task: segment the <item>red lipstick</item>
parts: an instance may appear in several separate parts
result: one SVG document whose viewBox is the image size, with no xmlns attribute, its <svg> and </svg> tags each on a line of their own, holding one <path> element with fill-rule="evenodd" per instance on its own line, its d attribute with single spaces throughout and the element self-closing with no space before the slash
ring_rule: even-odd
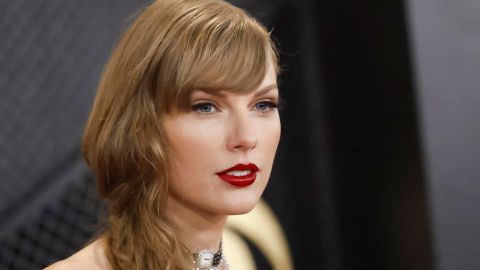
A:
<svg viewBox="0 0 480 270">
<path fill-rule="evenodd" d="M 254 183 L 256 179 L 256 175 L 259 169 L 255 164 L 251 163 L 247 164 L 238 164 L 221 172 L 216 174 L 224 181 L 234 186 L 241 187 L 245 187 L 250 185 Z"/>
</svg>

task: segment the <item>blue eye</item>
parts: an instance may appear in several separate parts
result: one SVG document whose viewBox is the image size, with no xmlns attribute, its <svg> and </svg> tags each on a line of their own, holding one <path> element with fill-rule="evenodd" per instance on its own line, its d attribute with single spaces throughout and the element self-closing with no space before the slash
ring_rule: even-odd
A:
<svg viewBox="0 0 480 270">
<path fill-rule="evenodd" d="M 276 109 L 277 108 L 277 104 L 273 102 L 267 101 L 263 101 L 256 104 L 255 107 L 257 110 L 262 112 L 263 113 L 267 113 Z"/>
<path fill-rule="evenodd" d="M 192 110 L 197 112 L 204 113 L 209 114 L 207 113 L 212 113 L 216 111 L 216 107 L 211 103 L 200 103 L 192 105 Z"/>
</svg>

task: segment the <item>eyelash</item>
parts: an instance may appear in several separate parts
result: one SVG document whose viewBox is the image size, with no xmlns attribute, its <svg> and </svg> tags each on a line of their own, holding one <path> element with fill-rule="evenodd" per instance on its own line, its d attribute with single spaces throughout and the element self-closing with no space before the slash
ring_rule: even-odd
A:
<svg viewBox="0 0 480 270">
<path fill-rule="evenodd" d="M 261 113 L 264 114 L 268 114 L 278 109 L 278 104 L 277 102 L 269 101 L 261 101 L 257 103 L 256 103 L 254 107 L 256 107 L 261 104 L 266 106 L 268 107 L 264 110 L 257 110 Z M 193 104 L 192 107 L 192 111 L 201 113 L 202 114 L 211 114 L 215 112 L 216 111 L 210 112 L 204 112 L 200 111 L 201 108 L 205 106 L 210 106 L 214 108 L 218 111 L 218 108 L 214 103 L 210 102 L 200 102 L 202 103 Z"/>
<path fill-rule="evenodd" d="M 262 101 L 255 104 L 255 108 L 256 107 L 260 104 L 267 105 L 267 109 L 265 110 L 261 110 L 259 111 L 263 114 L 267 114 L 270 113 L 274 111 L 278 108 L 278 104 L 276 102 L 270 101 Z"/>
<path fill-rule="evenodd" d="M 192 111 L 197 112 L 204 114 L 210 114 L 214 112 L 201 112 L 200 109 L 205 106 L 209 106 L 213 107 L 217 110 L 218 110 L 217 106 L 210 102 L 200 102 L 202 103 L 193 104 L 192 107 Z"/>
</svg>

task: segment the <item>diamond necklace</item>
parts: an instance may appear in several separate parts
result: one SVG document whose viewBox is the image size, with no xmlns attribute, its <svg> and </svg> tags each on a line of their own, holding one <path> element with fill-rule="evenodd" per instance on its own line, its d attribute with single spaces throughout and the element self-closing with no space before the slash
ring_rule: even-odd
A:
<svg viewBox="0 0 480 270">
<path fill-rule="evenodd" d="M 193 270 L 228 270 L 228 264 L 223 254 L 222 242 L 221 240 L 218 251 L 215 253 L 209 250 L 200 250 L 194 253 L 193 254 L 193 263 L 194 265 Z"/>
</svg>

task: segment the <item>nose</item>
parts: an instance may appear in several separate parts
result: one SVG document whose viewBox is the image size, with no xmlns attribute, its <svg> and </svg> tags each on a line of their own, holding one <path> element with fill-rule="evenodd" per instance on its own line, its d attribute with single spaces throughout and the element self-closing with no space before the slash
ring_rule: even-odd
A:
<svg viewBox="0 0 480 270">
<path fill-rule="evenodd" d="M 230 120 L 229 129 L 228 140 L 227 144 L 230 151 L 245 151 L 250 150 L 255 148 L 257 144 L 257 135 L 254 120 L 246 113 L 239 113 L 232 116 Z"/>
</svg>

